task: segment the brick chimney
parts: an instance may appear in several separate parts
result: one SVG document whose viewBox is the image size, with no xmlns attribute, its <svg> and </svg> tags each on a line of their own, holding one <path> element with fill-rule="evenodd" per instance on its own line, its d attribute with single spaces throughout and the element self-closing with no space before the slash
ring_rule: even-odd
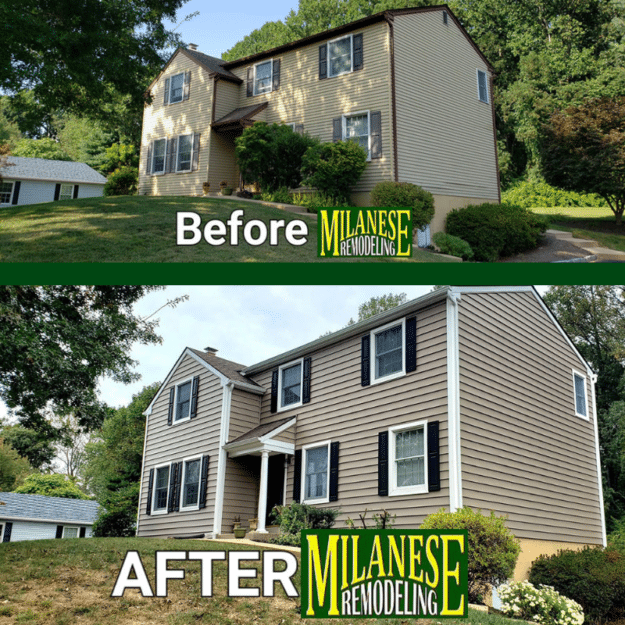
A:
<svg viewBox="0 0 625 625">
<path fill-rule="evenodd" d="M 218 350 L 215 348 L 209 347 L 205 347 L 204 350 L 207 354 L 212 355 L 216 355 L 216 354 Z"/>
</svg>

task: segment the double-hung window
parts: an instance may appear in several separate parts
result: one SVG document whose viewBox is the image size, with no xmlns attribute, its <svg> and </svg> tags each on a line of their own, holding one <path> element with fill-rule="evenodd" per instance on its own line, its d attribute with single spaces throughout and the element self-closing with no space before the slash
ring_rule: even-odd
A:
<svg viewBox="0 0 625 625">
<path fill-rule="evenodd" d="M 328 75 L 331 77 L 352 71 L 352 35 L 347 36 L 328 42 Z"/>
<path fill-rule="evenodd" d="M 190 418 L 191 395 L 192 387 L 192 380 L 187 381 L 176 386 L 175 410 L 174 417 L 175 422 L 181 421 Z"/>
<path fill-rule="evenodd" d="M 405 374 L 405 357 L 404 353 L 405 339 L 405 318 L 398 322 L 394 322 L 371 332 L 371 347 L 372 351 L 371 364 L 371 382 L 373 383 L 398 377 Z"/>
<path fill-rule="evenodd" d="M 302 462 L 302 480 L 304 487 L 304 503 L 323 503 L 329 501 L 329 453 L 330 441 L 303 447 L 302 451 L 303 455 Z"/>
<path fill-rule="evenodd" d="M 427 424 L 424 420 L 395 427 L 389 429 L 389 477 L 390 495 L 414 494 L 428 492 L 427 460 L 427 441 L 426 430 Z"/>
<path fill-rule="evenodd" d="M 171 77 L 170 84 L 169 103 L 175 103 L 183 101 L 184 87 L 184 73 L 180 73 Z"/>
<path fill-rule="evenodd" d="M 13 182 L 0 182 L 0 204 L 10 204 L 11 202 L 13 190 Z"/>
<path fill-rule="evenodd" d="M 272 90 L 273 70 L 273 59 L 254 66 L 254 95 L 257 95 L 270 92 Z"/>
<path fill-rule="evenodd" d="M 74 185 L 70 184 L 61 184 L 59 196 L 59 200 L 68 200 L 73 198 Z"/>
<path fill-rule="evenodd" d="M 488 84 L 486 72 L 478 69 L 477 72 L 477 77 L 478 97 L 479 101 L 489 104 Z"/>
<path fill-rule="evenodd" d="M 79 536 L 79 529 L 78 527 L 74 527 L 64 526 L 63 529 L 62 537 L 65 538 L 78 538 Z"/>
<path fill-rule="evenodd" d="M 153 148 L 153 152 L 152 173 L 157 174 L 165 172 L 165 160 L 167 139 L 160 139 L 154 141 Z"/>
<path fill-rule="evenodd" d="M 178 137 L 178 150 L 176 171 L 191 171 L 193 144 L 193 134 L 183 135 Z"/>
<path fill-rule="evenodd" d="M 574 392 L 575 410 L 575 415 L 588 420 L 588 410 L 586 388 L 586 377 L 577 371 L 573 371 Z"/>
<path fill-rule="evenodd" d="M 302 405 L 303 371 L 303 361 L 301 360 L 296 362 L 287 364 L 279 368 L 279 409 L 291 408 Z"/>
<path fill-rule="evenodd" d="M 367 157 L 369 160 L 371 156 L 370 149 L 370 127 L 369 112 L 363 112 L 343 116 L 343 140 L 352 141 L 360 145 L 367 153 Z"/>
<path fill-rule="evenodd" d="M 153 499 L 153 513 L 166 513 L 167 511 L 169 484 L 170 464 L 156 468 Z"/>
<path fill-rule="evenodd" d="M 201 464 L 201 457 L 184 460 L 184 465 L 182 483 L 182 497 L 181 508 L 186 509 L 197 508 L 199 504 L 200 472 Z"/>
</svg>

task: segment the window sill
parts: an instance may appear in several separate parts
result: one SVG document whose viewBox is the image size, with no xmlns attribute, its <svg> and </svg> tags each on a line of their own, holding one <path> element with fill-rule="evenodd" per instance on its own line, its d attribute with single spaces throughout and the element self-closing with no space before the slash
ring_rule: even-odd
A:
<svg viewBox="0 0 625 625">
<path fill-rule="evenodd" d="M 306 499 L 302 499 L 301 503 L 303 504 L 312 505 L 320 504 L 329 503 L 329 497 L 323 497 L 325 498 Z"/>
<path fill-rule="evenodd" d="M 152 510 L 151 515 L 163 515 L 168 513 L 167 509 L 163 509 L 165 510 Z"/>
<path fill-rule="evenodd" d="M 172 421 L 172 425 L 175 425 L 187 422 L 191 420 L 190 416 L 187 416 L 187 417 L 176 420 L 175 419 Z"/>
<path fill-rule="evenodd" d="M 296 403 L 290 404 L 286 406 L 278 406 L 276 412 L 286 412 L 286 411 L 300 407 L 304 404 L 302 401 Z"/>
<path fill-rule="evenodd" d="M 429 493 L 427 485 L 423 485 L 419 486 L 407 487 L 392 488 L 389 492 L 389 496 L 402 496 L 420 494 L 425 494 Z"/>
<path fill-rule="evenodd" d="M 373 385 L 384 382 L 400 378 L 405 376 L 406 372 L 402 370 L 398 372 L 381 377 L 377 378 L 372 377 L 370 385 Z"/>
<path fill-rule="evenodd" d="M 195 511 L 199 510 L 199 506 L 197 503 L 196 505 L 183 507 L 181 505 L 180 510 L 180 512 L 186 512 Z"/>
</svg>

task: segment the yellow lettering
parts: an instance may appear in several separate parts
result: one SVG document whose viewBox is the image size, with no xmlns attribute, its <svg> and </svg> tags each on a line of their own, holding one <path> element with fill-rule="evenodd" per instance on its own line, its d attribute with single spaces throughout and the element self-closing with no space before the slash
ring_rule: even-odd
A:
<svg viewBox="0 0 625 625">
<path fill-rule="evenodd" d="M 426 582 L 431 588 L 435 588 L 438 584 L 439 578 L 439 573 L 438 564 L 435 556 L 432 552 L 431 545 L 435 541 L 437 550 L 439 546 L 439 537 L 435 535 L 431 535 L 427 540 L 426 545 L 426 556 L 429 563 L 433 570 L 433 576 L 431 579 L 429 573 L 426 576 Z"/>
<path fill-rule="evenodd" d="M 377 564 L 378 570 L 378 577 L 386 577 L 385 573 L 382 552 L 380 541 L 380 536 L 381 535 L 377 534 L 374 539 L 368 572 L 367 579 L 371 579 L 373 577 L 372 570 L 373 566 Z M 374 554 L 376 557 L 374 560 Z"/>
<path fill-rule="evenodd" d="M 368 224 L 367 225 L 369 234 L 377 234 L 377 211 L 367 211 L 368 220 Z"/>
<path fill-rule="evenodd" d="M 383 237 L 387 236 L 385 229 L 386 224 L 385 221 L 387 215 L 385 210 L 380 210 L 379 213 L 379 217 L 378 221 L 379 227 L 379 235 Z"/>
<path fill-rule="evenodd" d="M 399 552 L 395 536 L 389 534 L 389 576 L 393 577 L 393 560 L 395 560 L 398 572 L 398 576 L 403 578 L 405 573 L 405 555 L 404 551 L 405 535 L 401 535 L 401 556 Z"/>
<path fill-rule="evenodd" d="M 388 214 L 389 222 L 389 227 L 391 231 L 391 233 L 390 238 L 394 240 L 396 237 L 396 228 L 395 219 L 398 213 L 394 210 L 390 210 Z"/>
<path fill-rule="evenodd" d="M 365 580 L 365 566 L 362 567 L 361 577 L 358 577 L 358 541 L 360 537 L 356 535 L 352 535 L 352 549 L 353 547 L 352 556 L 352 585 L 361 582 Z"/>
<path fill-rule="evenodd" d="M 409 235 L 408 230 L 407 222 L 409 218 L 411 211 L 409 210 L 397 210 L 398 218 L 398 249 L 397 256 L 406 256 L 410 255 L 410 251 L 412 243 L 412 236 Z M 407 247 L 403 251 L 400 244 L 402 237 L 407 237 Z M 406 217 L 405 218 L 404 226 L 402 229 L 402 216 Z"/>
<path fill-rule="evenodd" d="M 324 606 L 327 582 L 330 581 L 330 608 L 328 614 L 330 616 L 339 616 L 338 605 L 337 571 L 338 567 L 338 545 L 339 535 L 330 535 L 323 574 L 321 572 L 321 559 L 318 541 L 318 536 L 314 535 L 307 536 L 309 561 L 311 566 L 308 572 L 308 601 L 307 616 L 314 616 L 313 603 L 313 573 L 320 607 Z"/>
<path fill-rule="evenodd" d="M 342 584 L 341 589 L 343 590 L 348 587 L 348 550 L 347 548 L 348 544 L 349 536 L 345 535 L 341 535 L 342 549 Z"/>
<path fill-rule="evenodd" d="M 340 216 L 335 210 L 332 217 L 331 226 L 328 220 L 328 212 L 325 208 L 320 210 L 321 226 L 321 234 L 322 238 L 321 245 L 321 256 L 325 256 L 326 248 L 329 252 L 333 246 L 335 248 L 331 253 L 332 256 L 338 256 L 339 252 L 339 243 L 338 239 L 339 221 Z"/>
<path fill-rule="evenodd" d="M 449 579 L 454 578 L 457 584 L 460 585 L 460 564 L 458 561 L 454 570 L 449 570 L 449 541 L 456 541 L 460 544 L 461 553 L 464 553 L 464 537 L 461 535 L 442 535 L 443 547 L 443 606 L 441 612 L 441 616 L 461 616 L 464 612 L 464 594 L 461 598 L 459 607 L 455 610 L 449 609 Z"/>
<path fill-rule="evenodd" d="M 409 535 L 410 563 L 410 571 L 409 578 L 415 581 L 423 582 L 423 570 L 421 567 L 421 550 L 423 547 L 423 536 Z M 420 573 L 418 576 L 416 573 L 415 560 L 419 565 Z M 420 548 L 415 551 L 415 542 L 420 542 Z"/>
<path fill-rule="evenodd" d="M 367 232 L 366 231 L 363 212 L 359 210 L 358 215 L 357 222 L 355 230 L 355 234 L 359 234 L 359 230 L 360 230 L 360 234 L 364 234 Z"/>
</svg>

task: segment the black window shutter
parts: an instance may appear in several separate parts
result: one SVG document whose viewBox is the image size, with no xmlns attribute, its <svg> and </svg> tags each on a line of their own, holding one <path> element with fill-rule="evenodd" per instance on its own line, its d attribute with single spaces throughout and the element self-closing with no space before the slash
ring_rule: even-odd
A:
<svg viewBox="0 0 625 625">
<path fill-rule="evenodd" d="M 362 336 L 361 359 L 361 385 L 366 386 L 370 385 L 370 335 Z"/>
<path fill-rule="evenodd" d="M 294 132 L 298 133 L 299 134 L 304 134 L 304 125 L 302 124 L 295 124 L 294 128 Z"/>
<path fill-rule="evenodd" d="M 388 431 L 383 431 L 378 433 L 378 496 L 388 496 Z"/>
<path fill-rule="evenodd" d="M 280 67 L 281 63 L 280 59 L 273 60 L 272 79 L 272 91 L 279 89 L 280 85 Z"/>
<path fill-rule="evenodd" d="M 302 403 L 310 403 L 311 377 L 311 357 L 305 357 L 303 363 L 303 382 L 302 399 Z"/>
<path fill-rule="evenodd" d="M 146 175 L 151 175 L 152 173 L 152 159 L 153 141 L 148 144 L 147 158 L 146 169 Z"/>
<path fill-rule="evenodd" d="M 169 404 L 168 413 L 168 418 L 167 423 L 168 425 L 172 425 L 173 419 L 174 405 L 175 391 L 175 387 L 172 387 L 170 390 Z"/>
<path fill-rule="evenodd" d="M 200 137 L 200 133 L 195 133 L 193 137 L 193 143 L 192 166 L 192 171 L 198 170 L 199 164 Z"/>
<path fill-rule="evenodd" d="M 339 442 L 337 441 L 330 444 L 330 464 L 329 487 L 329 501 L 334 502 L 338 500 L 338 475 L 339 453 Z"/>
<path fill-rule="evenodd" d="M 168 105 L 169 101 L 170 81 L 169 77 L 165 80 L 164 91 L 164 105 Z"/>
<path fill-rule="evenodd" d="M 178 512 L 180 509 L 181 487 L 182 473 L 182 466 L 183 464 L 182 461 L 175 465 L 176 467 L 176 478 L 175 483 L 174 498 L 173 511 Z"/>
<path fill-rule="evenodd" d="M 61 185 L 62 184 L 58 183 L 55 186 L 54 201 L 58 200 L 60 195 Z"/>
<path fill-rule="evenodd" d="M 146 514 L 149 515 L 151 514 L 152 498 L 153 494 L 154 472 L 154 468 L 150 469 L 148 484 L 147 501 L 146 510 Z"/>
<path fill-rule="evenodd" d="M 85 538 L 86 536 L 86 527 L 82 526 L 84 527 L 80 527 L 79 533 L 79 537 L 81 538 Z"/>
<path fill-rule="evenodd" d="M 382 144 L 381 121 L 381 111 L 375 111 L 370 113 L 371 150 L 371 158 L 382 158 Z"/>
<path fill-rule="evenodd" d="M 207 497 L 208 474 L 209 462 L 209 456 L 205 455 L 202 459 L 201 476 L 200 482 L 199 503 L 199 508 L 202 509 L 206 507 Z"/>
<path fill-rule="evenodd" d="M 253 96 L 254 76 L 254 67 L 249 67 L 247 70 L 247 97 L 249 97 Z"/>
<path fill-rule="evenodd" d="M 336 142 L 342 140 L 342 117 L 333 119 L 333 142 Z"/>
<path fill-rule="evenodd" d="M 320 45 L 319 48 L 319 79 L 327 79 L 327 43 Z"/>
<path fill-rule="evenodd" d="M 198 401 L 199 387 L 199 376 L 194 376 L 192 384 L 192 392 L 190 414 L 190 418 L 193 419 L 197 414 Z"/>
<path fill-rule="evenodd" d="M 277 369 L 272 372 L 271 393 L 271 401 L 270 410 L 273 414 L 277 411 L 278 389 L 278 371 Z"/>
<path fill-rule="evenodd" d="M 77 199 L 78 197 L 79 189 L 79 185 L 74 185 L 73 195 L 73 199 Z"/>
<path fill-rule="evenodd" d="M 4 534 L 2 540 L 2 542 L 10 542 L 11 535 L 12 531 L 12 522 L 7 522 L 5 525 Z"/>
<path fill-rule="evenodd" d="M 191 71 L 187 71 L 185 74 L 184 84 L 183 97 L 183 101 L 185 101 L 189 99 L 190 93 L 190 87 Z"/>
<path fill-rule="evenodd" d="M 178 469 L 178 464 L 173 462 L 170 466 L 169 482 L 168 503 L 167 511 L 170 513 L 174 511 L 175 500 Z"/>
<path fill-rule="evenodd" d="M 297 503 L 299 503 L 301 498 L 301 476 L 302 454 L 302 450 L 295 450 L 294 459 L 294 470 L 293 493 L 293 500 Z"/>
<path fill-rule="evenodd" d="M 416 317 L 411 317 L 406 319 L 405 336 L 405 368 L 407 373 L 415 371 L 417 367 L 416 352 Z"/>
<path fill-rule="evenodd" d="M 63 534 L 63 526 L 61 525 L 57 525 L 55 539 L 61 539 Z"/>
<path fill-rule="evenodd" d="M 447 11 L 443 11 L 443 22 L 445 25 L 448 24 L 448 15 Z"/>
<path fill-rule="evenodd" d="M 439 421 L 432 421 L 427 424 L 428 465 L 428 492 L 440 491 L 440 459 L 439 436 Z"/>
<path fill-rule="evenodd" d="M 363 67 L 363 37 L 362 32 L 353 36 L 352 40 L 353 46 L 353 71 L 361 70 Z"/>
<path fill-rule="evenodd" d="M 12 203 L 13 205 L 17 205 L 18 204 L 21 182 L 17 180 L 14 184 Z"/>
</svg>

